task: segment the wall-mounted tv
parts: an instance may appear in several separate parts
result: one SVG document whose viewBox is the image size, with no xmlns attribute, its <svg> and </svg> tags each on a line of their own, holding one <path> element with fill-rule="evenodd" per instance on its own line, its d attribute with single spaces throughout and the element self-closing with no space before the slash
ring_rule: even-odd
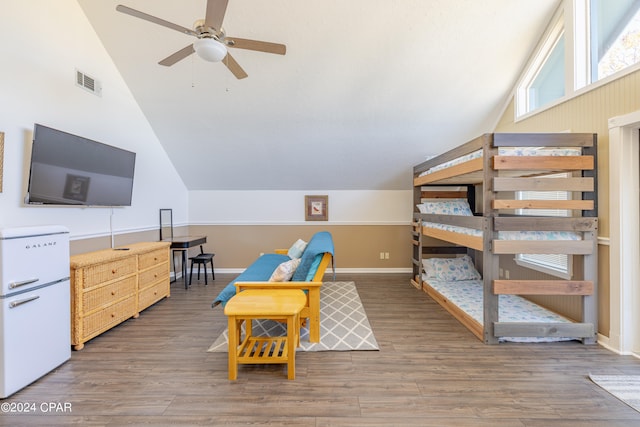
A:
<svg viewBox="0 0 640 427">
<path fill-rule="evenodd" d="M 135 161 L 135 153 L 47 127 L 36 123 L 34 129 L 28 190 L 25 202 L 29 204 L 80 205 L 91 206 L 131 206 Z"/>
</svg>

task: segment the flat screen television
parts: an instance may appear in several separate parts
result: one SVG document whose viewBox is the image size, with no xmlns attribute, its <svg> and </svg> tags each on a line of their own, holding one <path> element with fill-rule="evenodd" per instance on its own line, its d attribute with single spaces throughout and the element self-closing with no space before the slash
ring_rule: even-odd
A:
<svg viewBox="0 0 640 427">
<path fill-rule="evenodd" d="M 27 197 L 24 201 L 29 204 L 40 204 L 99 206 L 131 206 L 135 163 L 135 153 L 47 127 L 36 123 L 34 129 Z"/>
</svg>

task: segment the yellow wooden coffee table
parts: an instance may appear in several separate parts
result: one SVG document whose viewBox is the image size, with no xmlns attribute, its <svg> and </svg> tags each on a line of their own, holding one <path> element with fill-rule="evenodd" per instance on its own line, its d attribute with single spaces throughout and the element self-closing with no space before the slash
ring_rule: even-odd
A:
<svg viewBox="0 0 640 427">
<path fill-rule="evenodd" d="M 271 290 L 255 289 L 250 289 L 238 293 L 229 300 L 225 306 L 224 312 L 228 317 L 228 328 L 229 342 L 228 360 L 229 380 L 237 380 L 237 364 L 287 364 L 288 379 L 295 379 L 295 354 L 300 338 L 300 313 L 306 303 L 306 294 L 300 289 L 275 289 Z M 253 319 L 267 319 L 287 322 L 287 335 L 282 337 L 253 337 L 252 332 L 252 323 Z M 240 342 L 241 326 L 246 320 L 244 341 Z"/>
</svg>

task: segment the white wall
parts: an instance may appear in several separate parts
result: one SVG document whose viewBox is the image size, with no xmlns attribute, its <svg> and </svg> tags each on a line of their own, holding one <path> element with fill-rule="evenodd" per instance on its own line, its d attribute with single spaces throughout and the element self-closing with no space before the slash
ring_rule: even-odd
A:
<svg viewBox="0 0 640 427">
<path fill-rule="evenodd" d="M 5 135 L 3 191 L 0 195 L 0 227 L 48 224 L 61 224 L 70 228 L 73 239 L 158 228 L 158 208 L 174 208 L 174 224 L 186 225 L 188 194 L 185 187 L 136 102 L 75 0 L 3 0 L 0 15 L 0 128 Z M 24 205 L 23 201 L 26 191 L 33 126 L 36 122 L 137 153 L 132 207 L 117 208 L 33 207 Z M 101 98 L 74 85 L 76 68 L 100 81 L 103 88 Z"/>
<path fill-rule="evenodd" d="M 193 191 L 189 192 L 189 223 L 196 225 L 237 224 L 305 224 L 305 195 L 328 195 L 329 223 L 337 225 L 345 224 L 362 225 L 389 225 L 410 224 L 413 211 L 412 207 L 413 193 L 411 189 L 404 191 L 352 191 L 348 190 L 334 191 Z"/>
</svg>

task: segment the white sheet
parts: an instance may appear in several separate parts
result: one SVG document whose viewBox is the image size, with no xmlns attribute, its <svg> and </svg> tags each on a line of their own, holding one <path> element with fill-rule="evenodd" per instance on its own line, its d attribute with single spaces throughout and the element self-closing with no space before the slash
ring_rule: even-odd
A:
<svg viewBox="0 0 640 427">
<path fill-rule="evenodd" d="M 475 319 L 478 323 L 483 324 L 483 283 L 479 280 L 470 280 L 450 282 L 427 279 L 423 274 L 423 280 L 454 304 Z M 552 312 L 522 297 L 515 295 L 499 295 L 499 322 L 522 322 L 571 323 L 569 319 Z M 547 337 L 504 337 L 499 341 L 520 342 L 551 342 L 566 341 L 576 339 L 569 337 L 565 338 Z"/>
</svg>

